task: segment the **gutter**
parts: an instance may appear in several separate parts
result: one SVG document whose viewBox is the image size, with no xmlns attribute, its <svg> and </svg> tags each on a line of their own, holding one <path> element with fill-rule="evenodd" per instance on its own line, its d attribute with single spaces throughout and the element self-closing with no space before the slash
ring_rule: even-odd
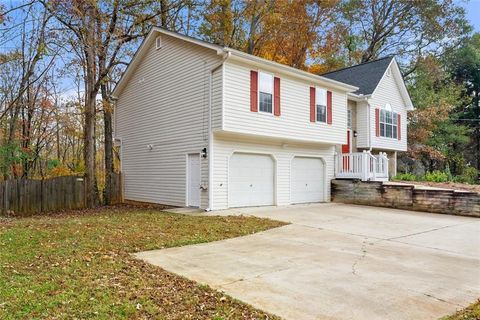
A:
<svg viewBox="0 0 480 320">
<path fill-rule="evenodd" d="M 211 211 L 213 206 L 213 143 L 212 120 L 212 101 L 213 79 L 213 73 L 219 69 L 223 67 L 224 63 L 231 57 L 231 53 L 227 51 L 221 51 L 217 51 L 217 55 L 223 55 L 221 62 L 210 69 L 209 76 L 209 87 L 208 110 L 208 166 L 209 169 L 208 174 L 208 206 L 204 211 Z"/>
</svg>

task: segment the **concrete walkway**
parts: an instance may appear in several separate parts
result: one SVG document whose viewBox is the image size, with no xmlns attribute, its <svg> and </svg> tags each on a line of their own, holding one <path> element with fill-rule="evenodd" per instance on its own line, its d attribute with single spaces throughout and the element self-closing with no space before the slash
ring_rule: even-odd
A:
<svg viewBox="0 0 480 320">
<path fill-rule="evenodd" d="M 245 214 L 292 222 L 290 225 L 247 236 L 204 244 L 138 253 L 138 257 L 167 270 L 223 291 L 236 298 L 266 311 L 290 319 L 436 319 L 466 306 L 480 297 L 480 219 L 379 208 L 337 204 L 323 204 L 239 209 L 208 213 L 220 215 Z"/>
</svg>

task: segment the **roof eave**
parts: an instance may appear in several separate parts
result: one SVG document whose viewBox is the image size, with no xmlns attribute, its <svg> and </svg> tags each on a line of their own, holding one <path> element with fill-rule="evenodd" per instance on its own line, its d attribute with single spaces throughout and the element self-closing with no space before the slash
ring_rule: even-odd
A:
<svg viewBox="0 0 480 320">
<path fill-rule="evenodd" d="M 372 96 L 372 94 L 358 94 L 351 92 L 349 93 L 348 94 L 348 98 L 355 101 L 365 101 L 371 98 Z"/>
</svg>

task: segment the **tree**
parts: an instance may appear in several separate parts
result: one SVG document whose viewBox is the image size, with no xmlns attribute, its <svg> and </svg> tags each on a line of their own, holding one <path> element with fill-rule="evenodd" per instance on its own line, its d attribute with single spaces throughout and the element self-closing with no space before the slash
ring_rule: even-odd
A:
<svg viewBox="0 0 480 320">
<path fill-rule="evenodd" d="M 295 1 L 281 0 L 275 2 L 275 7 L 269 15 L 265 16 L 262 26 L 262 34 L 258 40 L 256 54 L 265 58 L 279 62 L 300 69 L 307 69 L 307 58 L 313 59 L 325 50 L 325 48 L 330 46 L 330 42 L 333 34 L 333 19 L 335 15 L 335 6 L 338 1 L 321 1 L 307 0 Z"/>
<path fill-rule="evenodd" d="M 409 149 L 408 154 L 412 157 L 423 161 L 430 170 L 441 169 L 449 156 L 468 140 L 468 130 L 464 127 L 454 123 L 451 119 L 456 107 L 462 104 L 462 87 L 454 82 L 442 66 L 442 61 L 432 56 L 421 59 L 408 85 L 409 90 L 415 110 L 409 113 L 409 126 L 408 137 Z"/>
<path fill-rule="evenodd" d="M 45 117 L 45 101 L 48 91 L 46 83 L 48 80 L 47 73 L 53 65 L 56 55 L 49 47 L 49 40 L 48 35 L 50 31 L 48 25 L 52 15 L 31 3 L 26 3 L 4 12 L 1 16 L 9 18 L 5 14 L 17 11 L 22 11 L 13 27 L 9 26 L 2 28 L 0 40 L 13 45 L 9 53 L 3 53 L 1 61 L 2 67 L 0 74 L 0 90 L 3 94 L 0 103 L 0 123 L 3 122 L 4 126 L 2 143 L 4 168 L 3 174 L 5 180 L 12 175 L 16 177 L 21 176 L 28 177 L 31 161 L 36 158 L 32 151 L 32 133 L 34 129 L 32 124 L 37 121 L 36 116 Z M 39 150 L 39 145 L 35 145 L 34 149 Z M 36 141 L 41 144 L 44 141 Z"/>
<path fill-rule="evenodd" d="M 463 45 L 456 51 L 447 56 L 446 61 L 447 69 L 452 75 L 452 77 L 456 83 L 464 88 L 463 97 L 465 102 L 457 108 L 458 116 L 456 120 L 456 124 L 461 124 L 467 126 L 472 129 L 472 137 L 471 142 L 467 147 L 464 153 L 467 158 L 480 170 L 480 33 L 477 33 L 465 41 Z"/>
<path fill-rule="evenodd" d="M 137 1 L 99 1 L 91 0 L 66 2 L 60 1 L 41 1 L 44 5 L 65 28 L 64 32 L 70 37 L 71 46 L 75 51 L 81 63 L 83 70 L 85 93 L 84 155 L 86 184 L 87 192 L 86 197 L 88 206 L 93 208 L 98 202 L 98 189 L 95 177 L 96 169 L 95 157 L 96 153 L 95 137 L 97 94 L 101 95 L 104 118 L 106 186 L 105 191 L 105 200 L 108 205 L 111 197 L 111 176 L 113 172 L 112 107 L 110 100 L 111 75 L 118 66 L 122 64 L 121 58 L 130 44 L 147 34 L 150 24 L 159 21 L 161 26 L 165 27 L 174 26 L 179 18 L 179 11 L 192 5 L 187 1 L 178 1 L 173 4 L 166 0 L 158 2 L 153 0 Z"/>
<path fill-rule="evenodd" d="M 437 57 L 444 53 L 446 49 L 456 47 L 471 28 L 466 21 L 464 9 L 452 0 L 424 0 L 420 1 L 404 0 L 344 0 L 341 7 L 343 19 L 342 24 L 348 27 L 343 35 L 346 60 L 358 62 L 364 62 L 373 60 L 379 57 L 394 54 L 411 63 L 408 69 L 404 70 L 406 76 L 414 70 L 418 58 L 430 55 Z"/>
</svg>

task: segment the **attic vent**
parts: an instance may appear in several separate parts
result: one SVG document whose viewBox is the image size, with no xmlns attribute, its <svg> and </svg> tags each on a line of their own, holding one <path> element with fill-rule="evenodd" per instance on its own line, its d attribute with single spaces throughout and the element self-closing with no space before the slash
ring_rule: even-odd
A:
<svg viewBox="0 0 480 320">
<path fill-rule="evenodd" d="M 156 39 L 156 49 L 160 49 L 162 45 L 162 41 L 161 36 L 157 36 Z"/>
<path fill-rule="evenodd" d="M 391 68 L 387 69 L 386 74 L 389 78 L 391 75 L 391 69 L 389 69 Z"/>
</svg>

